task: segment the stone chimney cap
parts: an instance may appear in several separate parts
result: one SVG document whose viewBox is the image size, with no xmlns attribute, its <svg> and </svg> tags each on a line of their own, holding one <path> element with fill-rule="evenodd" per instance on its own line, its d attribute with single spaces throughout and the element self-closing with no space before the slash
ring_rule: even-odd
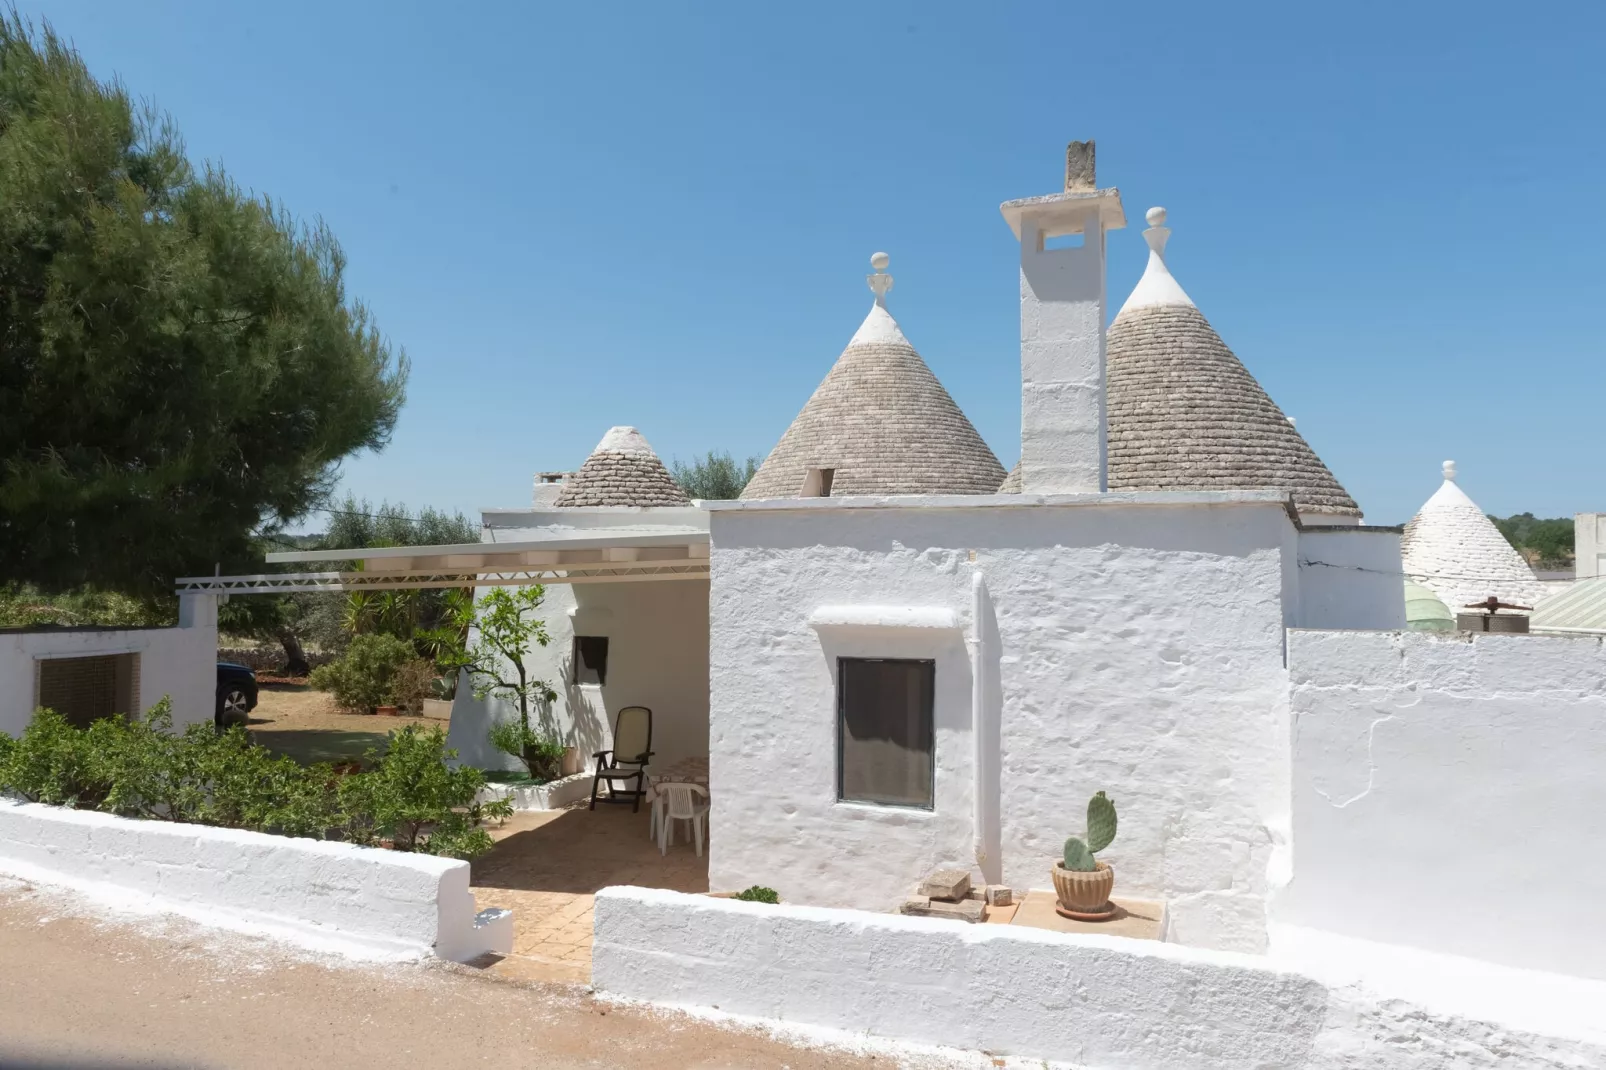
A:
<svg viewBox="0 0 1606 1070">
<path fill-rule="evenodd" d="M 1073 141 L 1069 143 L 1066 151 L 1065 192 L 1083 192 L 1096 190 L 1095 140 L 1090 139 L 1086 141 Z"/>
</svg>

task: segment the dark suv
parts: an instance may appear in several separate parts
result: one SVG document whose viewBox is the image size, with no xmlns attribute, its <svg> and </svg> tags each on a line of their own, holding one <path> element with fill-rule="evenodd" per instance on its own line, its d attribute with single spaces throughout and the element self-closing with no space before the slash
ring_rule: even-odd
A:
<svg viewBox="0 0 1606 1070">
<path fill-rule="evenodd" d="M 258 700 L 258 686 L 254 671 L 245 666 L 233 663 L 219 662 L 216 667 L 216 700 L 215 721 L 218 727 L 225 728 L 248 723 L 250 711 L 256 707 Z"/>
</svg>

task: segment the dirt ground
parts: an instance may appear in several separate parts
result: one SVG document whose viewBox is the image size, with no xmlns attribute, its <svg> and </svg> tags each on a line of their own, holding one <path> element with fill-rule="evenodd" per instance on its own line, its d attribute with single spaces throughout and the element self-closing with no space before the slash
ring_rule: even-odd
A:
<svg viewBox="0 0 1606 1070">
<path fill-rule="evenodd" d="M 361 760 L 368 750 L 383 747 L 387 734 L 409 723 L 446 726 L 446 720 L 347 714 L 339 711 L 328 693 L 314 690 L 304 684 L 297 685 L 265 683 L 261 687 L 257 709 L 253 710 L 248 728 L 256 742 L 277 753 L 286 754 L 303 762 Z"/>
<path fill-rule="evenodd" d="M 400 1067 L 539 1066 L 546 1070 L 638 1066 L 678 1070 L 885 1070 L 889 1067 L 953 1067 L 956 1063 L 879 1052 L 808 1049 L 755 1029 L 728 1027 L 685 1016 L 598 1002 L 582 987 L 487 979 L 466 966 L 366 966 L 299 956 L 269 942 L 203 929 L 177 919 L 106 919 L 61 893 L 0 881 L 0 1066 L 10 1070 L 84 1070 L 133 1066 L 167 1068 Z"/>
</svg>

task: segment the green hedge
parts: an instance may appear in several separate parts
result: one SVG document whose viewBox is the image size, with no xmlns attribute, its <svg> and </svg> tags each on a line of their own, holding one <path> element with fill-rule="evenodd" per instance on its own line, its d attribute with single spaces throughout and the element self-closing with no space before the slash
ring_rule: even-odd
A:
<svg viewBox="0 0 1606 1070">
<path fill-rule="evenodd" d="M 444 730 L 410 725 L 390 734 L 385 750 L 369 751 L 366 770 L 341 774 L 328 764 L 305 766 L 253 744 L 241 727 L 219 732 L 209 723 L 174 732 L 166 698 L 141 719 L 105 718 L 80 730 L 55 711 L 39 709 L 21 736 L 14 740 L 0 732 L 0 788 L 34 802 L 101 811 L 125 817 L 199 824 L 350 842 L 469 859 L 489 851 L 493 843 L 483 824 L 512 814 L 508 801 L 479 805 L 474 800 L 485 779 L 477 769 L 448 764 L 457 754 L 446 747 Z"/>
</svg>

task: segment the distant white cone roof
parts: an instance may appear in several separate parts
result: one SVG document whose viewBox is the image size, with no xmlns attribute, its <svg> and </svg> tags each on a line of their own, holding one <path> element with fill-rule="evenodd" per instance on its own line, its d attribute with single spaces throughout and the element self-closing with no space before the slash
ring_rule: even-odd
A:
<svg viewBox="0 0 1606 1070">
<path fill-rule="evenodd" d="M 871 258 L 876 272 L 866 278 L 877 300 L 840 357 L 743 491 L 742 499 L 801 497 L 811 469 L 832 470 L 831 496 L 993 493 L 1005 473 L 998 460 L 903 333 L 884 305 L 893 278 L 885 273 L 885 253 Z"/>
<path fill-rule="evenodd" d="M 1534 606 L 1545 591 L 1524 559 L 1457 483 L 1454 461 L 1443 464 L 1444 482 L 1405 527 L 1402 542 L 1404 569 L 1410 578 L 1433 591 L 1453 613 L 1493 596 L 1507 603 Z"/>
<path fill-rule="evenodd" d="M 1110 327 L 1107 340 L 1107 413 L 1108 485 L 1111 490 L 1191 490 L 1271 489 L 1289 492 L 1302 515 L 1360 516 L 1360 509 L 1291 422 L 1227 346 L 1171 274 L 1163 256 L 1168 236 L 1165 209 L 1155 208 L 1146 213 L 1151 226 L 1144 235 L 1151 249 L 1147 269 Z M 1021 489 L 1014 472 L 999 490 L 1005 493 Z"/>
<path fill-rule="evenodd" d="M 615 506 L 661 506 L 688 505 L 690 500 L 682 488 L 676 483 L 646 440 L 635 427 L 615 426 L 608 431 L 579 470 L 563 483 L 554 503 L 555 507 Z"/>
</svg>

